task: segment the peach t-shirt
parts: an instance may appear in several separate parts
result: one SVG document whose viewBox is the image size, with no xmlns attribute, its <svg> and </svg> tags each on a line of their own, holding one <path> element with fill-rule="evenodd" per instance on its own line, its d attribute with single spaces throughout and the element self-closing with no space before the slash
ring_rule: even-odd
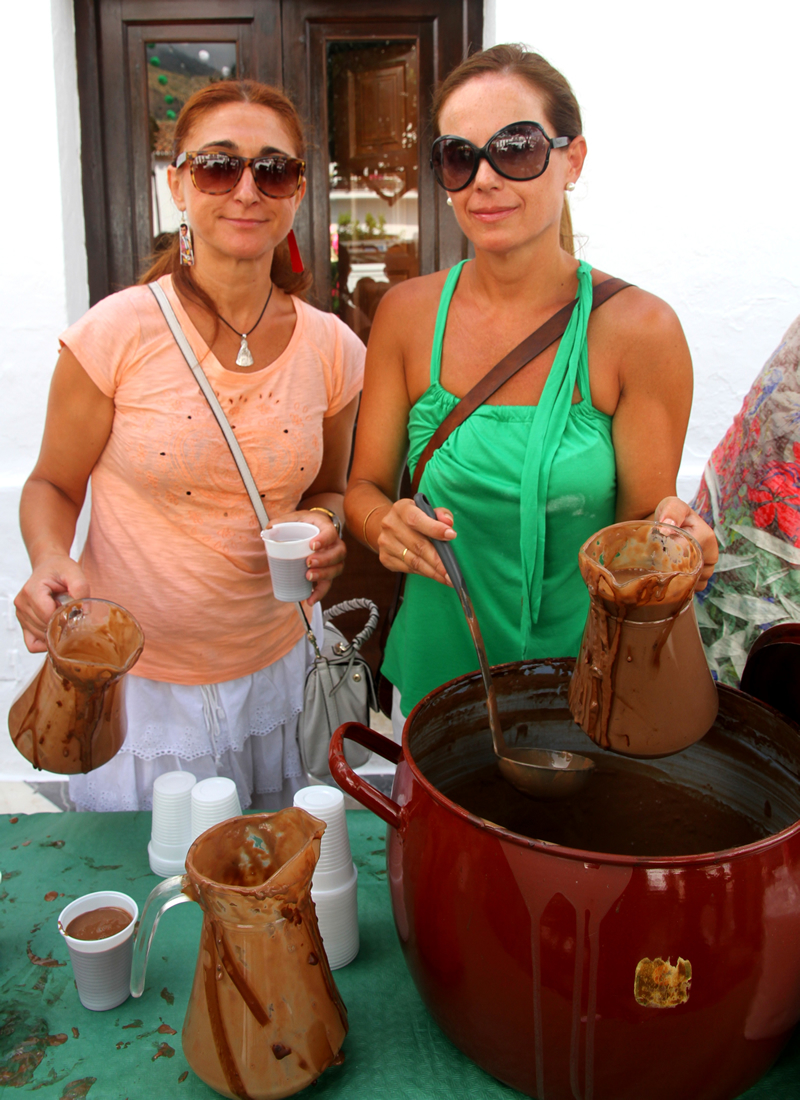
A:
<svg viewBox="0 0 800 1100">
<path fill-rule="evenodd" d="M 94 596 L 110 599 L 129 609 L 142 624 L 147 641 L 133 674 L 188 685 L 225 681 L 251 674 L 283 657 L 303 634 L 295 606 L 274 600 L 260 527 L 237 468 L 215 418 L 147 287 L 134 287 L 103 299 L 61 337 L 100 390 L 114 400 L 115 412 L 110 437 L 92 473 L 92 516 L 82 562 Z M 248 374 L 224 370 L 200 336 L 176 296 L 169 275 L 160 280 L 238 438 L 270 517 L 293 511 L 320 469 L 323 441 L 323 419 L 342 410 L 362 387 L 364 345 L 339 319 L 294 298 L 297 322 L 285 353 L 267 367 Z"/>
</svg>

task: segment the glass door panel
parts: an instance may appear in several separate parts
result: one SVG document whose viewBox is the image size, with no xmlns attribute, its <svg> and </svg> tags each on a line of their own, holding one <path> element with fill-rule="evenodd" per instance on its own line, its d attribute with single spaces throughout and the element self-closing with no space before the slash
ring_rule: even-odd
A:
<svg viewBox="0 0 800 1100">
<path fill-rule="evenodd" d="M 179 226 L 180 215 L 172 200 L 167 183 L 167 168 L 172 160 L 175 123 L 182 107 L 192 94 L 207 84 L 237 76 L 237 47 L 235 42 L 196 42 L 149 42 L 145 44 L 149 127 L 153 242 L 154 250 L 165 247 Z"/>
<path fill-rule="evenodd" d="M 345 41 L 330 39 L 326 42 L 330 222 L 331 307 L 366 343 L 378 303 L 391 285 L 419 274 L 419 56 L 417 39 L 355 39 Z"/>
</svg>

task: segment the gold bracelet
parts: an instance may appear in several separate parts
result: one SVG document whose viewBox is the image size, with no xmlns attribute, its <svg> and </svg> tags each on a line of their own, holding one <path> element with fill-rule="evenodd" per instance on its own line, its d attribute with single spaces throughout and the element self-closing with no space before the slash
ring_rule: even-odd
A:
<svg viewBox="0 0 800 1100">
<path fill-rule="evenodd" d="M 308 511 L 320 511 L 328 516 L 335 528 L 338 537 L 341 538 L 342 525 L 339 516 L 331 510 L 320 506 L 315 506 L 308 509 Z"/>
<path fill-rule="evenodd" d="M 367 533 L 367 525 L 370 518 L 375 511 L 380 508 L 386 506 L 392 507 L 390 502 L 382 502 L 384 503 L 374 506 L 367 514 L 363 523 L 363 539 L 367 546 L 374 552 L 378 552 L 377 548 L 370 543 Z"/>
</svg>

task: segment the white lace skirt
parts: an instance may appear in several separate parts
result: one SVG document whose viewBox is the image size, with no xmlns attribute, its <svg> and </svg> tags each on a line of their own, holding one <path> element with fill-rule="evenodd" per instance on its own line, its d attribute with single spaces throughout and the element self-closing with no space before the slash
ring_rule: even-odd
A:
<svg viewBox="0 0 800 1100">
<path fill-rule="evenodd" d="M 167 683 L 129 675 L 121 683 L 127 734 L 122 748 L 111 761 L 87 774 L 70 777 L 69 793 L 78 810 L 107 811 L 148 810 L 152 808 L 152 786 L 159 774 L 184 769 L 200 780 L 219 775 L 235 780 L 242 807 L 273 811 L 292 804 L 294 792 L 309 783 L 300 758 L 297 730 L 306 675 L 313 663 L 313 653 L 305 637 L 281 660 L 251 675 L 217 684 L 190 686 Z M 315 604 L 312 624 L 316 637 L 322 637 L 321 609 Z"/>
</svg>

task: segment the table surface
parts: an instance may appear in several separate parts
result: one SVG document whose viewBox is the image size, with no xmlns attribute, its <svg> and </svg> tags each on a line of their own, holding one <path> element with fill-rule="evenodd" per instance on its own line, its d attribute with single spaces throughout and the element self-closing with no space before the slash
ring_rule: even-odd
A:
<svg viewBox="0 0 800 1100">
<path fill-rule="evenodd" d="M 196 960 L 202 911 L 195 905 L 181 905 L 163 916 L 151 951 L 144 996 L 102 1014 L 85 1010 L 78 1000 L 66 947 L 57 930 L 57 916 L 68 901 L 95 889 L 115 889 L 132 895 L 141 909 L 157 878 L 150 872 L 146 851 L 151 816 L 145 812 L 112 814 L 43 814 L 0 817 L 0 1083 L 26 1094 L 46 1087 L 45 1100 L 136 1100 L 169 1097 L 209 1100 L 218 1095 L 189 1071 L 179 1039 Z M 360 953 L 354 962 L 334 975 L 348 1009 L 350 1029 L 344 1045 L 345 1063 L 322 1074 L 309 1097 L 354 1100 L 514 1100 L 522 1095 L 490 1077 L 455 1048 L 428 1015 L 408 974 L 393 924 L 385 870 L 384 825 L 368 811 L 348 811 L 348 827 L 359 878 Z M 800 1028 L 777 1063 L 762 1081 L 742 1095 L 747 1100 L 796 1100 L 800 1094 Z"/>
</svg>

